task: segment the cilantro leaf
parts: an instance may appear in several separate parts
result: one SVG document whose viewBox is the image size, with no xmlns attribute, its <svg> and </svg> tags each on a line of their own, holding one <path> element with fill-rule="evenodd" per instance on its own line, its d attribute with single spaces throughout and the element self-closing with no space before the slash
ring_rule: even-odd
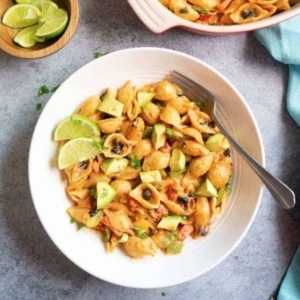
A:
<svg viewBox="0 0 300 300">
<path fill-rule="evenodd" d="M 142 229 L 137 227 L 134 227 L 133 229 L 136 233 L 141 239 L 147 239 L 148 237 L 145 232 L 146 231 Z"/>
<path fill-rule="evenodd" d="M 77 222 L 77 231 L 79 231 L 82 227 L 86 226 L 84 224 L 80 223 Z"/>
<path fill-rule="evenodd" d="M 94 187 L 90 192 L 93 197 L 93 198 L 97 199 L 97 191 Z"/>
<path fill-rule="evenodd" d="M 131 166 L 136 169 L 137 169 L 141 166 L 141 162 L 136 155 L 133 155 L 131 158 Z"/>
<path fill-rule="evenodd" d="M 172 136 L 174 132 L 173 129 L 169 128 L 166 128 L 165 132 L 168 136 Z"/>
<path fill-rule="evenodd" d="M 40 96 L 44 94 L 46 94 L 50 92 L 46 85 L 43 85 L 43 86 L 39 88 L 38 92 L 38 96 Z"/>
<path fill-rule="evenodd" d="M 39 104 L 36 104 L 36 109 L 37 111 L 41 109 L 42 108 L 42 104 L 41 103 L 37 103 Z"/>
<path fill-rule="evenodd" d="M 93 54 L 95 59 L 105 55 L 108 53 L 104 53 L 96 52 Z"/>
<path fill-rule="evenodd" d="M 232 192 L 232 186 L 231 188 L 230 183 L 227 183 L 225 186 L 227 196 L 230 196 Z"/>
<path fill-rule="evenodd" d="M 51 91 L 53 94 L 60 86 L 61 85 L 57 85 L 57 86 L 52 88 Z"/>
<path fill-rule="evenodd" d="M 71 224 L 75 223 L 75 219 L 73 218 L 70 219 L 70 224 Z"/>
<path fill-rule="evenodd" d="M 104 150 L 108 150 L 109 149 L 102 144 L 104 143 L 101 143 L 95 140 L 94 139 L 92 145 L 97 148 L 106 151 Z"/>
<path fill-rule="evenodd" d="M 166 293 L 165 292 L 161 292 L 161 296 L 165 297 L 166 295 Z"/>
</svg>

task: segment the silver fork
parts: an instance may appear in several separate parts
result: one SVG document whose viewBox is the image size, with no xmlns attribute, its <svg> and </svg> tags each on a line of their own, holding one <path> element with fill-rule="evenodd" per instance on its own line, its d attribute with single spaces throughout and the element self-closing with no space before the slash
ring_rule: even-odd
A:
<svg viewBox="0 0 300 300">
<path fill-rule="evenodd" d="M 201 85 L 192 79 L 177 71 L 172 71 L 168 76 L 169 81 L 178 85 L 183 90 L 185 95 L 192 101 L 200 106 L 204 103 L 206 112 L 212 117 L 215 123 L 223 134 L 225 135 L 229 142 L 246 161 L 268 189 L 279 206 L 285 209 L 290 209 L 294 207 L 295 203 L 295 194 L 287 185 L 272 175 L 251 156 L 232 136 L 228 131 L 216 117 L 217 101 L 211 93 Z"/>
</svg>

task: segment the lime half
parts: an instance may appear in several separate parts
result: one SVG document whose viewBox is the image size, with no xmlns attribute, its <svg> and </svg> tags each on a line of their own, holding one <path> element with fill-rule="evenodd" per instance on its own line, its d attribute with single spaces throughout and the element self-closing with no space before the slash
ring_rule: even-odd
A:
<svg viewBox="0 0 300 300">
<path fill-rule="evenodd" d="M 57 4 L 51 1 L 46 0 L 41 3 L 41 13 L 42 13 L 41 17 L 40 22 L 44 22 L 48 20 L 50 20 L 56 17 L 56 13 L 57 15 L 59 11 Z"/>
<path fill-rule="evenodd" d="M 39 37 L 48 39 L 56 37 L 62 33 L 65 29 L 67 25 L 68 21 L 68 14 L 65 10 L 61 9 L 58 9 L 54 16 L 53 14 L 51 19 L 49 19 L 45 20 L 45 22 L 42 27 L 37 30 L 36 36 Z M 48 17 L 50 16 L 49 14 Z"/>
<path fill-rule="evenodd" d="M 23 28 L 31 26 L 37 23 L 38 23 L 41 13 L 39 9 L 36 6 L 28 4 L 18 4 L 11 6 L 4 14 L 2 19 L 2 23 L 7 26 L 14 28 Z"/>
<path fill-rule="evenodd" d="M 35 35 L 36 32 L 40 26 L 41 25 L 36 25 L 29 27 L 22 30 L 14 37 L 14 42 L 21 46 L 25 48 L 29 48 L 35 45 L 37 41 Z"/>
<path fill-rule="evenodd" d="M 60 170 L 61 170 L 70 166 L 86 160 L 94 157 L 102 151 L 96 146 L 97 142 L 90 138 L 76 138 L 69 141 L 63 145 L 59 152 L 58 157 L 58 166 Z"/>
<path fill-rule="evenodd" d="M 100 135 L 100 131 L 96 123 L 92 120 L 85 116 L 79 115 L 72 115 L 72 116 L 65 119 L 59 123 L 54 132 L 54 141 L 68 140 L 71 139 L 82 137 L 92 137 L 97 135 L 99 136 Z"/>
</svg>

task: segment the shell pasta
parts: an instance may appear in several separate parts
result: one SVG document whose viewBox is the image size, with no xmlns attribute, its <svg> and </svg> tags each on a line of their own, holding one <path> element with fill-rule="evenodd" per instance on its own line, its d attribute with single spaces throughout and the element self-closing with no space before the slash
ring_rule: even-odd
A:
<svg viewBox="0 0 300 300">
<path fill-rule="evenodd" d="M 285 0 L 159 0 L 165 7 L 178 16 L 184 19 L 201 24 L 214 25 L 228 25 L 243 24 L 258 21 L 270 17 L 275 14 L 289 9 L 292 6 L 300 2 L 299 0 L 291 0 L 293 1 Z"/>
<path fill-rule="evenodd" d="M 71 202 L 67 212 L 74 221 L 98 232 L 106 246 L 108 252 L 112 252 L 118 247 L 122 247 L 131 258 L 141 258 L 147 255 L 153 256 L 160 251 L 167 254 L 177 254 L 184 250 L 184 241 L 188 238 L 196 239 L 207 235 L 215 219 L 222 214 L 226 206 L 231 189 L 229 184 L 233 169 L 227 140 L 204 110 L 188 99 L 181 88 L 165 80 L 159 82 L 138 87 L 129 81 L 119 88 L 108 88 L 105 93 L 90 97 L 79 107 L 71 121 L 83 132 L 84 123 L 94 127 L 93 135 L 87 137 L 87 133 L 68 139 L 60 140 L 58 149 L 59 155 L 68 144 L 77 139 L 84 138 L 86 142 L 92 140 L 92 146 L 97 148 L 97 152 L 61 168 L 66 181 L 66 193 Z"/>
</svg>

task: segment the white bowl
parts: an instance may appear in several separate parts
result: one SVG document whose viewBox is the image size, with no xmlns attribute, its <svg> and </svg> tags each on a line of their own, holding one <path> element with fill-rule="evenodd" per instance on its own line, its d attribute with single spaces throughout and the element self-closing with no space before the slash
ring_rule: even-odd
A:
<svg viewBox="0 0 300 300">
<path fill-rule="evenodd" d="M 175 27 L 180 27 L 196 33 L 207 35 L 226 35 L 238 33 L 242 33 L 256 30 L 274 25 L 291 18 L 300 15 L 300 3 L 294 6 L 289 10 L 274 15 L 269 18 L 254 22 L 245 24 L 235 25 L 220 26 L 199 24 L 194 22 L 188 21 L 177 16 L 171 12 L 160 3 L 159 0 L 128 0 L 128 2 L 137 15 L 148 28 L 155 33 L 161 33 Z"/>
<path fill-rule="evenodd" d="M 99 235 L 91 230 L 84 228 L 77 232 L 75 224 L 70 224 L 66 209 L 71 205 L 64 192 L 65 185 L 55 164 L 57 146 L 52 140 L 52 134 L 55 127 L 63 118 L 72 114 L 79 105 L 88 97 L 96 93 L 103 92 L 107 86 L 119 87 L 129 79 L 136 85 L 162 80 L 172 69 L 181 70 L 200 82 L 219 98 L 221 105 L 221 114 L 220 118 L 237 139 L 259 162 L 264 163 L 264 151 L 258 127 L 248 106 L 240 94 L 223 76 L 206 64 L 188 55 L 170 50 L 154 48 L 135 48 L 112 53 L 93 61 L 80 69 L 64 82 L 48 102 L 38 121 L 32 138 L 29 156 L 29 179 L 32 198 L 38 215 L 46 231 L 55 244 L 68 258 L 85 271 L 103 280 L 119 285 L 140 288 L 155 288 L 169 286 L 185 282 L 203 274 L 218 264 L 230 254 L 238 245 L 247 232 L 256 214 L 260 201 L 263 185 L 241 157 L 232 148 L 232 158 L 234 167 L 233 192 L 225 213 L 215 224 L 207 237 L 197 240 L 188 240 L 182 254 L 170 256 L 159 254 L 153 258 L 149 257 L 139 260 L 133 260 L 118 250 L 111 254 L 107 254 Z"/>
</svg>

